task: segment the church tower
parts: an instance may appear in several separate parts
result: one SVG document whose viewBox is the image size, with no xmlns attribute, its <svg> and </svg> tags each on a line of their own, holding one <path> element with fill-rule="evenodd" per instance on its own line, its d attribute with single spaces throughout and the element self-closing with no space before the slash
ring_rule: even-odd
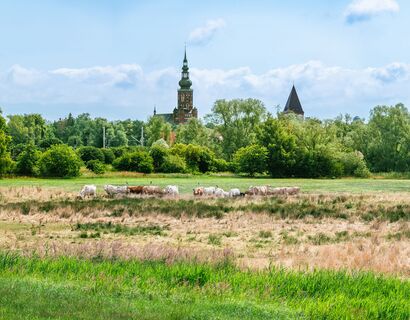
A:
<svg viewBox="0 0 410 320">
<path fill-rule="evenodd" d="M 198 118 L 198 113 L 197 109 L 193 105 L 193 90 L 191 89 L 192 83 L 189 77 L 189 69 L 187 57 L 185 47 L 185 51 L 181 75 L 181 79 L 179 83 L 180 88 L 178 89 L 177 100 L 177 108 L 174 109 L 173 114 L 173 119 L 175 124 L 183 124 L 187 122 L 191 118 Z"/>
<path fill-rule="evenodd" d="M 303 117 L 304 116 L 304 112 L 297 93 L 295 86 L 293 85 L 291 92 L 287 101 L 286 105 L 284 109 L 284 113 L 293 113 L 295 114 Z"/>
</svg>

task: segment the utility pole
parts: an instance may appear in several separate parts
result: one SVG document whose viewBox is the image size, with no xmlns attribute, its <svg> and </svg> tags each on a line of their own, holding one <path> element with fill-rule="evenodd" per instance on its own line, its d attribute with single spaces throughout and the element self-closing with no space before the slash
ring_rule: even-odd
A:
<svg viewBox="0 0 410 320">
<path fill-rule="evenodd" d="M 103 147 L 105 150 L 106 146 L 106 139 L 105 130 L 105 126 L 103 126 Z"/>
<path fill-rule="evenodd" d="M 141 137 L 140 141 L 142 148 L 144 145 L 144 128 L 142 124 L 141 129 Z"/>
</svg>

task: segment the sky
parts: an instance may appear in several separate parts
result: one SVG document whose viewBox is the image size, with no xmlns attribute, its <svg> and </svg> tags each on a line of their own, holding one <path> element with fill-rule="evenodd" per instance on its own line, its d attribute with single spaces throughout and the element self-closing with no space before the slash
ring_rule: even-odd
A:
<svg viewBox="0 0 410 320">
<path fill-rule="evenodd" d="M 186 46 L 194 92 L 194 103 L 201 117 L 210 112 L 215 101 L 219 99 L 254 98 L 262 100 L 269 111 L 274 113 L 285 105 L 292 86 L 296 87 L 307 117 L 332 118 L 345 113 L 366 118 L 375 105 L 410 104 L 410 42 L 407 37 L 410 30 L 410 1 L 400 0 L 284 0 L 210 0 L 206 1 L 136 0 L 43 0 L 31 1 L 0 1 L 0 106 L 4 114 L 39 113 L 51 120 L 66 116 L 70 112 L 74 114 L 87 113 L 94 117 L 105 117 L 112 120 L 126 118 L 145 120 L 151 115 L 155 105 L 159 113 L 171 112 L 176 105 L 177 92 L 185 45 Z"/>
</svg>

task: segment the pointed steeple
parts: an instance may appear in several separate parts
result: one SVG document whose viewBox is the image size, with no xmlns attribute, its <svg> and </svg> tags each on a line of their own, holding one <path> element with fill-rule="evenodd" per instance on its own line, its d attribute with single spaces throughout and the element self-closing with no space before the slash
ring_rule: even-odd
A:
<svg viewBox="0 0 410 320">
<path fill-rule="evenodd" d="M 186 51 L 186 47 L 185 45 L 184 57 L 182 70 L 181 75 L 181 79 L 179 82 L 180 88 L 183 90 L 190 90 L 191 85 L 192 87 L 192 82 L 189 78 L 189 69 Z"/>
<path fill-rule="evenodd" d="M 154 105 L 154 115 L 158 114 L 157 113 L 156 109 L 156 105 Z"/>
<path fill-rule="evenodd" d="M 304 112 L 297 93 L 295 86 L 293 84 L 291 92 L 287 101 L 284 111 L 284 113 L 288 113 L 292 112 L 298 115 L 304 116 Z"/>
</svg>

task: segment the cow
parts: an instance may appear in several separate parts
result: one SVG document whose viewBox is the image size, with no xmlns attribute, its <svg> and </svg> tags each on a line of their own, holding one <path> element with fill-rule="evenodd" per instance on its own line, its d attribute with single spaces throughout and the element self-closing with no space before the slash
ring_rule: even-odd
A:
<svg viewBox="0 0 410 320">
<path fill-rule="evenodd" d="M 144 186 L 143 189 L 143 194 L 148 195 L 161 195 L 163 194 L 163 190 L 159 187 L 158 186 L 154 186 L 150 185 L 151 186 Z"/>
<path fill-rule="evenodd" d="M 143 192 L 143 188 L 145 187 L 141 186 L 128 186 L 128 192 L 132 194 L 142 194 Z"/>
<path fill-rule="evenodd" d="M 126 194 L 129 192 L 128 187 L 129 186 L 121 186 L 105 185 L 104 188 L 105 192 L 110 196 L 113 196 L 121 194 Z"/>
<path fill-rule="evenodd" d="M 214 196 L 217 188 L 215 187 L 196 187 L 198 188 L 194 188 L 193 191 L 194 196 Z"/>
<path fill-rule="evenodd" d="M 229 192 L 224 191 L 222 188 L 216 188 L 215 193 L 214 192 L 215 197 L 223 198 L 230 197 L 230 196 Z"/>
<path fill-rule="evenodd" d="M 241 193 L 239 189 L 235 188 L 233 190 L 232 188 L 229 192 L 229 197 L 240 197 L 241 195 Z"/>
<path fill-rule="evenodd" d="M 85 185 L 81 190 L 79 193 L 78 197 L 82 199 L 83 199 L 88 196 L 93 197 L 95 197 L 97 194 L 97 189 L 95 185 Z"/>
<path fill-rule="evenodd" d="M 284 189 L 284 193 L 290 195 L 295 195 L 299 194 L 300 190 L 300 188 L 298 187 L 285 187 L 287 188 L 282 188 Z"/>
<path fill-rule="evenodd" d="M 248 189 L 248 193 L 249 195 L 260 196 L 266 196 L 268 193 L 268 187 L 266 186 L 254 186 L 256 187 L 251 187 Z"/>
<path fill-rule="evenodd" d="M 285 194 L 285 188 L 275 188 L 268 186 L 267 189 L 267 195 L 281 195 Z"/>
<path fill-rule="evenodd" d="M 174 196 L 175 197 L 179 195 L 179 191 L 178 186 L 169 185 L 164 188 L 163 193 L 166 195 Z"/>
</svg>

